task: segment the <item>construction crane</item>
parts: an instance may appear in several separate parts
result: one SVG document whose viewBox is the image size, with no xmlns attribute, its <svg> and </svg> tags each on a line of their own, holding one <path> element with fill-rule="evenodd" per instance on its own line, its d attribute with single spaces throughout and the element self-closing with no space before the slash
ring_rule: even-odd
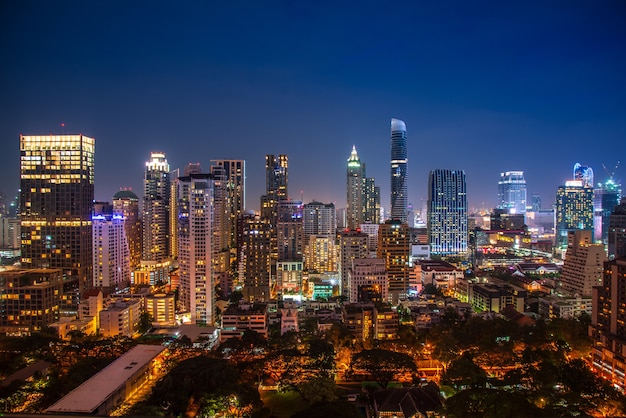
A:
<svg viewBox="0 0 626 418">
<path fill-rule="evenodd" d="M 618 168 L 620 164 L 620 161 L 618 160 L 612 172 L 611 173 L 603 163 L 602 166 L 609 177 L 612 181 L 614 175 Z"/>
</svg>

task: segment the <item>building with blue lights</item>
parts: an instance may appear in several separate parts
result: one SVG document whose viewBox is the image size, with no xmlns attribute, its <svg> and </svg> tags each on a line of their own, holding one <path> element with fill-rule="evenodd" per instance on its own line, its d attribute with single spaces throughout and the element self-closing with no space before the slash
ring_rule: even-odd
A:
<svg viewBox="0 0 626 418">
<path fill-rule="evenodd" d="M 172 250 L 170 246 L 170 215 L 171 211 L 170 202 L 171 191 L 170 186 L 170 169 L 165 154 L 160 152 L 152 152 L 150 160 L 145 163 L 142 229 L 143 237 L 142 260 L 161 262 L 170 257 Z"/>
<path fill-rule="evenodd" d="M 523 171 L 508 171 L 500 174 L 500 179 L 498 183 L 498 204 L 497 208 L 506 210 L 510 214 L 524 214 L 526 211 L 527 197 L 526 182 Z"/>
<path fill-rule="evenodd" d="M 556 247 L 557 251 L 562 251 L 567 248 L 568 238 L 568 232 L 578 230 L 594 230 L 594 218 L 593 199 L 594 193 L 593 188 L 582 180 L 569 180 L 564 186 L 559 186 L 556 194 L 555 211 Z"/>
<path fill-rule="evenodd" d="M 129 286 L 131 277 L 130 260 L 130 252 L 125 227 L 125 220 L 122 215 L 102 214 L 95 214 L 92 218 L 93 258 L 93 287 L 105 289 L 111 291 L 119 290 Z"/>
<path fill-rule="evenodd" d="M 391 219 L 400 221 L 403 223 L 407 223 L 407 205 L 408 201 L 407 190 L 407 164 L 408 160 L 407 149 L 407 133 L 405 123 L 401 120 L 393 118 L 391 120 Z"/>
<path fill-rule="evenodd" d="M 428 215 L 427 230 L 431 253 L 439 256 L 458 255 L 466 255 L 468 250 L 468 221 L 466 187 L 466 178 L 463 170 L 454 170 L 438 169 L 430 171 L 429 178 L 428 201 Z"/>
</svg>

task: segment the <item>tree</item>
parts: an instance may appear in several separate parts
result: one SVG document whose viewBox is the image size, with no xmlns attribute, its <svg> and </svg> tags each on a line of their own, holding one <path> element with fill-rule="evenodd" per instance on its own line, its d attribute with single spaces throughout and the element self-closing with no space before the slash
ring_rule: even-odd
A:
<svg viewBox="0 0 626 418">
<path fill-rule="evenodd" d="M 364 350 L 352 356 L 352 365 L 353 369 L 362 370 L 368 374 L 384 389 L 397 376 L 404 373 L 412 372 L 416 372 L 417 368 L 413 359 L 407 354 L 392 351 L 379 349 L 373 349 L 369 350 Z"/>
<path fill-rule="evenodd" d="M 442 377 L 442 384 L 450 385 L 458 389 L 485 387 L 487 380 L 487 376 L 485 371 L 473 361 L 473 356 L 468 352 L 464 352 L 460 358 L 452 361 L 450 365 L 444 373 Z"/>
<path fill-rule="evenodd" d="M 319 376 L 303 381 L 296 386 L 296 390 L 301 396 L 305 400 L 310 404 L 313 404 L 317 402 L 329 402 L 337 399 L 336 392 L 336 386 L 333 378 L 323 376 Z"/>
<path fill-rule="evenodd" d="M 153 318 L 151 314 L 147 312 L 143 312 L 140 316 L 139 321 L 139 325 L 138 329 L 139 333 L 143 334 L 147 332 L 152 326 Z"/>
<path fill-rule="evenodd" d="M 515 418 L 535 417 L 542 416 L 541 410 L 524 397 L 517 393 L 493 389 L 479 388 L 470 389 L 464 390 L 446 400 L 444 410 L 446 417 L 455 418 L 498 418 L 502 417 Z"/>
</svg>

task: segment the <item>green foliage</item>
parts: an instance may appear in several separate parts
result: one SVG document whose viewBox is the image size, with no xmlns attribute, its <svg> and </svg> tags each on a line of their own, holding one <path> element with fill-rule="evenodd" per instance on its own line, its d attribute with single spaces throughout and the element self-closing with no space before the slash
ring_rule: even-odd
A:
<svg viewBox="0 0 626 418">
<path fill-rule="evenodd" d="M 337 399 L 336 390 L 336 386 L 333 378 L 322 376 L 320 377 L 315 377 L 304 381 L 297 385 L 297 390 L 305 401 L 306 400 L 310 405 L 318 402 L 329 402 Z"/>
<path fill-rule="evenodd" d="M 517 418 L 538 417 L 543 416 L 541 410 L 520 393 L 511 392 L 493 389 L 479 388 L 474 388 L 462 391 L 446 400 L 444 407 L 445 416 L 451 418 Z"/>
<path fill-rule="evenodd" d="M 449 385 L 455 387 L 456 389 L 473 388 L 485 387 L 487 380 L 486 372 L 474 362 L 473 357 L 470 352 L 464 352 L 460 358 L 453 360 L 443 375 L 441 381 L 442 385 Z"/>
<path fill-rule="evenodd" d="M 375 349 L 370 350 L 364 350 L 352 356 L 352 368 L 355 370 L 360 370 L 364 371 L 368 374 L 383 388 L 387 388 L 388 384 L 398 375 L 406 373 L 416 372 L 417 368 L 413 358 L 406 354 L 389 350 Z"/>
</svg>

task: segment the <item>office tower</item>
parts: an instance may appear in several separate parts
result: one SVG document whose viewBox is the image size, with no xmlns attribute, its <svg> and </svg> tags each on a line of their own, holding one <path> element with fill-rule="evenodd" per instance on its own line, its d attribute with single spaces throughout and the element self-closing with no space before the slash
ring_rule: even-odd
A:
<svg viewBox="0 0 626 418">
<path fill-rule="evenodd" d="M 620 185 L 616 183 L 610 178 L 604 183 L 599 183 L 598 186 L 594 190 L 594 240 L 601 242 L 605 245 L 608 245 L 609 221 L 610 216 L 614 208 L 620 203 L 621 193 Z"/>
<path fill-rule="evenodd" d="M 563 186 L 559 186 L 556 194 L 555 211 L 556 245 L 557 250 L 564 250 L 567 245 L 567 236 L 569 231 L 578 230 L 593 230 L 593 187 L 584 184 L 582 180 L 570 180 Z"/>
<path fill-rule="evenodd" d="M 365 169 L 365 167 L 361 162 L 356 150 L 356 146 L 353 146 L 351 154 L 347 162 L 347 183 L 346 188 L 347 192 L 346 213 L 347 228 L 354 230 L 363 222 L 364 206 Z"/>
<path fill-rule="evenodd" d="M 243 290 L 244 298 L 249 301 L 269 301 L 270 295 L 271 255 L 268 250 L 272 241 L 271 237 L 272 231 L 272 227 L 268 219 L 263 219 L 253 214 L 244 214 L 241 218 L 241 234 L 239 250 L 240 254 L 240 259 L 239 263 L 240 273 L 239 278 L 243 285 Z"/>
<path fill-rule="evenodd" d="M 626 257 L 626 198 L 622 198 L 620 204 L 615 206 L 609 217 L 608 234 L 608 255 L 610 259 Z"/>
<path fill-rule="evenodd" d="M 348 297 L 349 303 L 367 303 L 372 302 L 387 303 L 389 287 L 388 276 L 384 259 L 377 258 L 359 259 L 352 259 L 350 264 L 348 282 Z"/>
<path fill-rule="evenodd" d="M 603 244 L 593 244 L 593 236 L 591 230 L 574 230 L 568 232 L 568 242 L 567 251 L 563 267 L 560 281 L 563 291 L 571 295 L 576 295 L 584 297 L 592 296 L 592 287 L 602 285 L 602 280 L 603 264 L 607 259 Z"/>
<path fill-rule="evenodd" d="M 20 136 L 21 165 L 20 170 L 20 212 L 22 241 L 21 250 L 21 260 L 23 268 L 61 268 L 68 276 L 68 281 L 76 281 L 80 293 L 90 287 L 92 279 L 92 230 L 91 219 L 94 196 L 94 165 L 95 139 L 81 135 L 49 135 L 45 136 Z"/>
<path fill-rule="evenodd" d="M 452 170 L 439 169 L 431 171 L 429 175 L 428 216 L 428 236 L 432 254 L 439 255 L 463 255 L 467 253 L 468 247 L 468 227 L 467 204 L 465 172 L 461 170 Z"/>
<path fill-rule="evenodd" d="M 198 173 L 178 178 L 178 207 L 179 277 L 179 300 L 183 309 L 191 314 L 191 322 L 200 325 L 212 325 L 214 321 L 215 299 L 211 255 L 211 240 L 212 196 L 213 188 L 211 175 Z"/>
<path fill-rule="evenodd" d="M 304 205 L 303 213 L 303 217 L 305 240 L 306 243 L 307 236 L 314 235 L 334 235 L 336 231 L 336 218 L 335 205 L 332 203 L 325 204 L 317 201 L 313 201 Z"/>
<path fill-rule="evenodd" d="M 367 258 L 368 252 L 368 235 L 358 230 L 349 230 L 347 229 L 339 234 L 339 249 L 340 255 L 339 259 L 340 263 L 341 281 L 341 294 L 349 298 L 350 292 L 349 272 L 352 267 L 352 261 L 356 259 L 362 259 Z"/>
<path fill-rule="evenodd" d="M 123 217 L 125 221 L 124 223 L 129 249 L 129 255 L 131 271 L 135 269 L 140 265 L 141 255 L 141 222 L 139 218 L 139 200 L 135 193 L 128 189 L 122 189 L 113 196 L 113 214 Z"/>
<path fill-rule="evenodd" d="M 223 235 L 220 248 L 235 248 L 237 233 L 236 229 L 238 216 L 244 212 L 246 204 L 245 199 L 245 184 L 246 176 L 244 160 L 224 160 L 212 160 L 211 170 L 215 183 L 215 198 L 216 218 L 219 210 L 220 216 L 220 229 Z"/>
<path fill-rule="evenodd" d="M 261 196 L 261 217 L 265 219 L 269 219 L 271 223 L 275 225 L 277 214 L 277 201 L 288 200 L 288 157 L 285 155 L 278 155 L 278 157 L 268 154 L 266 157 L 266 191 L 265 195 Z"/>
<path fill-rule="evenodd" d="M 542 202 L 540 194 L 536 193 L 532 193 L 532 210 L 533 212 L 537 212 L 542 210 Z"/>
<path fill-rule="evenodd" d="M 103 211 L 95 211 L 92 220 L 93 242 L 93 287 L 114 291 L 124 289 L 130 285 L 130 252 L 125 227 L 125 220 L 122 215 L 113 215 L 111 206 L 111 213 L 107 210 Z"/>
<path fill-rule="evenodd" d="M 164 153 L 152 152 L 149 161 L 145 163 L 144 186 L 143 217 L 142 221 L 143 225 L 143 260 L 160 262 L 170 257 L 170 198 L 171 194 L 170 185 L 170 169 Z"/>
<path fill-rule="evenodd" d="M 626 381 L 624 371 L 626 360 L 623 347 L 626 347 L 626 315 L 623 308 L 626 304 L 626 259 L 622 258 L 607 262 L 604 266 L 602 285 L 593 289 L 590 335 L 593 341 L 591 365 L 595 372 L 601 375 L 611 382 L 618 385 L 622 390 L 626 387 Z"/>
<path fill-rule="evenodd" d="M 506 210 L 509 214 L 524 214 L 526 211 L 526 197 L 527 199 L 526 183 L 523 171 L 508 171 L 500 174 L 500 179 L 498 183 L 498 208 Z"/>
<path fill-rule="evenodd" d="M 391 219 L 398 220 L 403 223 L 407 223 L 407 163 L 408 159 L 407 154 L 407 135 L 405 123 L 401 120 L 392 118 L 391 121 Z"/>
<path fill-rule="evenodd" d="M 579 163 L 575 163 L 573 170 L 573 179 L 582 181 L 583 186 L 593 187 L 594 183 L 594 174 L 592 168 L 588 166 L 583 166 Z"/>
<path fill-rule="evenodd" d="M 408 295 L 409 287 L 410 241 L 410 237 L 408 225 L 397 220 L 389 220 L 379 226 L 378 238 L 377 257 L 385 260 L 385 264 L 388 274 L 388 280 L 389 286 L 388 293 L 390 298 L 394 304 Z"/>
<path fill-rule="evenodd" d="M 277 261 L 281 262 L 288 261 L 303 261 L 303 219 L 302 221 L 303 206 L 301 201 L 286 200 L 278 203 L 277 238 L 277 246 L 278 250 Z"/>
<path fill-rule="evenodd" d="M 59 319 L 60 313 L 61 296 L 63 291 L 64 274 L 62 269 L 50 268 L 43 269 L 24 269 L 0 271 L 0 293 L 2 297 L 2 309 L 0 309 L 0 333 L 27 333 L 33 331 L 40 331 Z"/>
<path fill-rule="evenodd" d="M 381 217 L 380 188 L 375 185 L 375 179 L 373 178 L 366 177 L 364 181 L 365 182 L 364 191 L 363 218 L 363 223 L 379 224 Z"/>
</svg>

